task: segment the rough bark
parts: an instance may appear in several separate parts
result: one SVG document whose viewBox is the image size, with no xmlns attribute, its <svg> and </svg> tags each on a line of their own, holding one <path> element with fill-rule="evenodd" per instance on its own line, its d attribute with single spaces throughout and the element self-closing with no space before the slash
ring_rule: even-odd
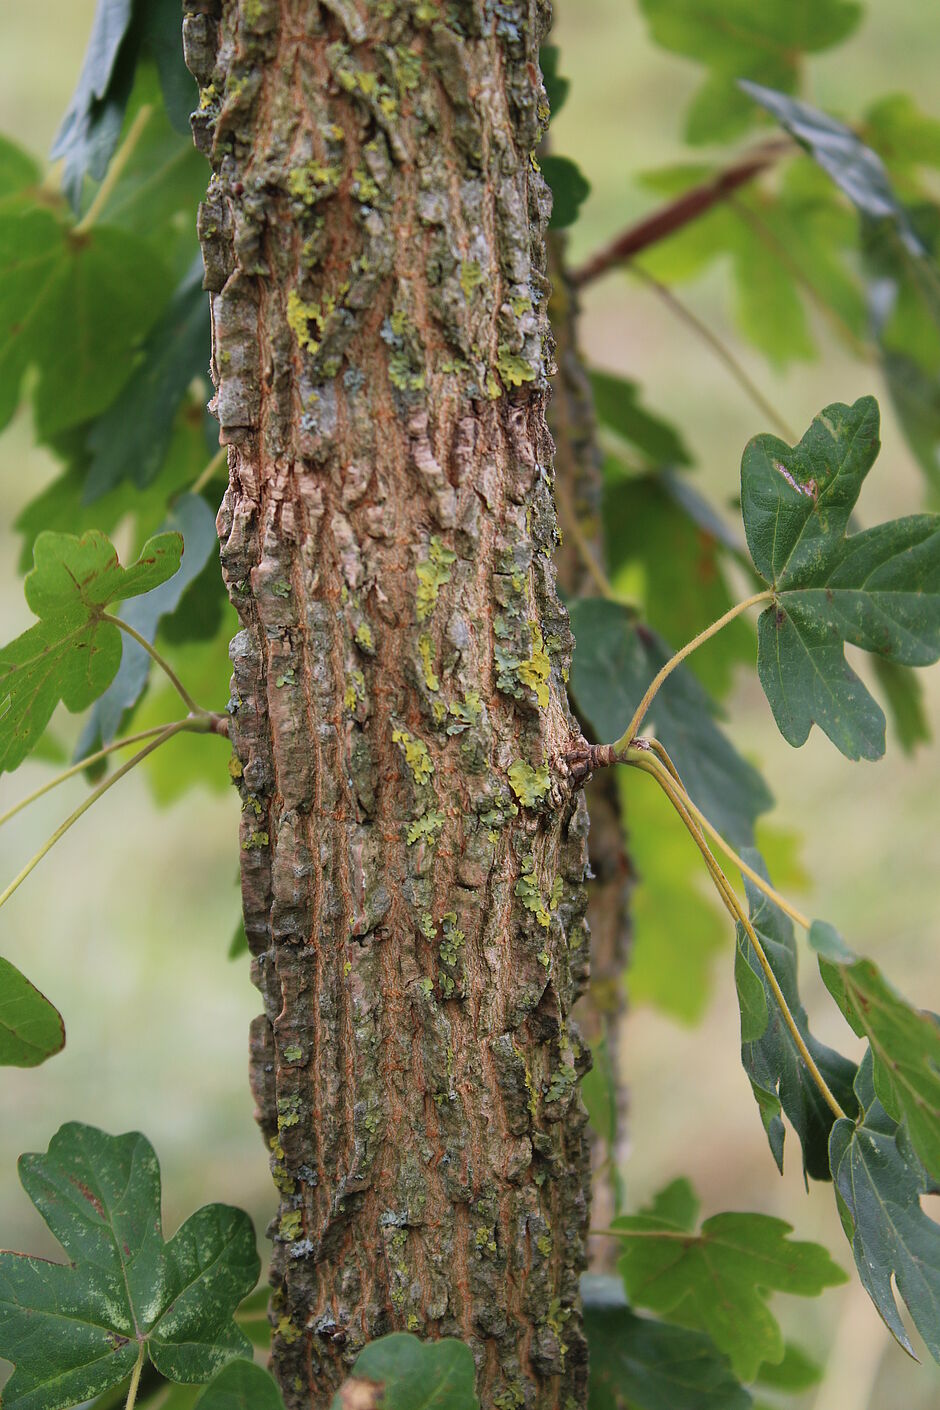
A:
<svg viewBox="0 0 940 1410">
<path fill-rule="evenodd" d="M 588 782 L 586 793 L 591 821 L 589 852 L 592 877 L 587 914 L 591 938 L 590 981 L 576 1008 L 576 1017 L 592 1051 L 603 1049 L 616 1092 L 614 1148 L 592 1131 L 591 1135 L 593 1224 L 606 1228 L 617 1211 L 618 1174 L 627 1154 L 627 1088 L 622 1079 L 622 1031 L 626 1013 L 624 978 L 630 947 L 630 895 L 633 873 L 625 841 L 625 825 L 615 770 L 603 769 Z M 556 496 L 562 543 L 556 556 L 560 587 L 568 597 L 597 596 L 604 583 L 605 547 L 602 514 L 602 464 L 592 395 L 579 344 L 579 311 L 577 294 L 567 268 L 565 234 L 555 231 L 548 238 L 549 266 L 552 288 L 549 310 L 556 347 L 557 369 L 547 416 L 555 445 Z M 611 1271 L 618 1255 L 614 1240 L 598 1236 L 589 1240 L 588 1253 L 592 1269 Z M 591 572 L 591 562 L 601 570 L 597 576 Z"/>
<path fill-rule="evenodd" d="M 551 359 L 543 230 L 550 196 L 532 158 L 548 113 L 536 59 L 548 12 L 541 0 L 189 0 L 185 24 L 186 56 L 203 92 L 194 130 L 215 171 L 199 221 L 212 306 L 215 403 L 231 481 L 219 518 L 224 574 L 244 627 L 233 643 L 232 739 L 243 806 L 241 849 L 245 923 L 265 1010 L 252 1031 L 252 1085 L 281 1200 L 274 1231 L 274 1365 L 289 1408 L 326 1406 L 363 1342 L 397 1329 L 462 1337 L 474 1350 L 483 1407 L 580 1407 L 585 1402 L 585 1351 L 576 1299 L 588 1209 L 588 1156 L 578 1078 L 589 1060 L 568 1015 L 587 972 L 585 806 L 551 772 L 573 735 L 564 691 L 571 637 L 555 588 L 551 445 L 543 414 Z"/>
</svg>

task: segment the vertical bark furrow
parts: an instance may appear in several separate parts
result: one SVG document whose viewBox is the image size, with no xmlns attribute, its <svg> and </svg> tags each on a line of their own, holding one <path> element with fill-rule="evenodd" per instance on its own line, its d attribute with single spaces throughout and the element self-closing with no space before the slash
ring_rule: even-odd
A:
<svg viewBox="0 0 940 1410">
<path fill-rule="evenodd" d="M 224 573 L 244 627 L 233 643 L 232 731 L 243 804 L 241 839 L 245 922 L 265 1011 L 252 1030 L 252 1082 L 281 1200 L 274 1226 L 274 1360 L 289 1408 L 325 1406 L 362 1343 L 394 1329 L 463 1337 L 474 1347 L 483 1406 L 573 1409 L 584 1403 L 586 1367 L 576 1299 L 587 1218 L 587 1148 L 577 1081 L 589 1060 L 568 1015 L 586 979 L 586 809 L 554 784 L 553 763 L 572 738 L 565 689 L 571 640 L 551 561 L 556 536 L 545 400 L 550 361 L 543 228 L 550 198 L 532 156 L 548 115 L 536 57 L 548 10 L 539 0 L 203 0 L 185 19 L 187 55 L 203 91 L 194 131 L 215 172 L 199 220 L 212 303 L 215 406 L 230 459 L 230 485 L 219 519 Z"/>
</svg>

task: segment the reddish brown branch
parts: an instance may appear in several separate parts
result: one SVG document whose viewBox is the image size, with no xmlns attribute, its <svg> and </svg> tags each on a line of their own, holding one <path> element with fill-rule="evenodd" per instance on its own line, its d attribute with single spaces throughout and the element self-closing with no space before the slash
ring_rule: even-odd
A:
<svg viewBox="0 0 940 1410">
<path fill-rule="evenodd" d="M 765 144 L 743 159 L 665 205 L 626 230 L 569 275 L 575 287 L 582 287 L 698 218 L 776 162 L 784 153 L 794 149 L 790 140 L 780 140 Z"/>
</svg>

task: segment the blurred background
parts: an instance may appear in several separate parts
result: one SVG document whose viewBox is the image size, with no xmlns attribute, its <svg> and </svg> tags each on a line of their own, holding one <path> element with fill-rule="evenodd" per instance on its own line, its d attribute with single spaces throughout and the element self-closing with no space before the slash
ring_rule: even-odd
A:
<svg viewBox="0 0 940 1410">
<path fill-rule="evenodd" d="M 66 1051 L 41 1070 L 4 1069 L 0 1089 L 0 1246 L 59 1256 L 16 1180 L 15 1159 L 22 1151 L 44 1149 L 60 1122 L 78 1118 L 114 1132 L 141 1127 L 154 1143 L 163 1166 L 167 1228 L 210 1199 L 247 1207 L 261 1233 L 272 1213 L 271 1186 L 247 1088 L 247 1026 L 258 1007 L 245 959 L 225 958 L 237 917 L 237 799 L 227 784 L 225 745 L 202 741 L 218 751 L 219 783 L 158 811 L 141 770 L 119 785 L 60 845 L 2 912 L 2 950 L 59 1005 L 69 1034 Z M 778 800 L 770 822 L 799 840 L 790 846 L 793 900 L 836 923 L 853 948 L 880 961 L 896 984 L 923 1006 L 940 1010 L 938 788 L 940 673 L 923 676 L 934 743 L 907 759 L 890 739 L 887 757 L 877 765 L 847 763 L 816 729 L 803 750 L 792 751 L 778 735 L 754 676 L 743 671 L 729 708 L 738 747 L 759 763 Z M 777 1176 L 739 1059 L 738 1013 L 732 977 L 733 936 L 727 927 L 704 1020 L 692 1029 L 642 1005 L 631 1016 L 623 1064 L 631 1095 L 631 1155 L 625 1174 L 631 1208 L 680 1172 L 693 1179 L 706 1215 L 725 1208 L 763 1210 L 789 1220 L 800 1236 L 824 1242 L 847 1270 L 852 1264 L 827 1187 L 804 1190 L 791 1134 L 785 1177 Z M 570 240 L 575 263 L 657 203 L 635 179 L 640 171 L 688 159 L 680 119 L 702 70 L 653 46 L 632 0 L 557 0 L 555 36 L 572 91 L 552 131 L 556 151 L 574 156 L 593 186 Z M 741 449 L 751 434 L 770 429 L 715 357 L 640 284 L 615 273 L 585 291 L 581 339 L 590 362 L 638 380 L 649 405 L 680 425 L 697 458 L 696 484 L 733 524 Z M 828 1368 L 823 1384 L 792 1405 L 823 1410 L 927 1410 L 940 1404 L 940 1373 L 930 1364 L 918 1368 L 894 1345 L 855 1280 L 817 1302 L 777 1297 L 774 1307 L 787 1331 Z M 0 24 L 0 130 L 44 158 L 78 73 L 95 0 L 35 0 L 5 7 Z M 884 92 L 908 91 L 927 113 L 939 117 L 940 29 L 921 0 L 867 0 L 865 18 L 852 40 L 810 61 L 805 96 L 825 109 L 852 111 Z M 801 431 L 824 403 L 881 391 L 877 374 L 842 351 L 821 325 L 822 359 L 780 375 L 738 338 L 731 319 L 728 268 L 721 263 L 682 292 L 691 307 L 729 346 L 787 421 Z M 34 447 L 29 415 L 21 413 L 0 439 L 0 630 L 5 640 L 30 624 L 16 564 L 21 545 L 11 526 L 21 506 L 55 475 L 53 459 Z M 884 450 L 859 506 L 865 524 L 923 508 L 924 486 L 882 394 Z M 4 884 L 86 791 L 77 780 L 22 815 L 0 840 Z M 852 1052 L 853 1041 L 803 953 L 803 994 L 818 1036 Z M 0 780 L 0 808 L 49 776 L 42 764 Z"/>
</svg>

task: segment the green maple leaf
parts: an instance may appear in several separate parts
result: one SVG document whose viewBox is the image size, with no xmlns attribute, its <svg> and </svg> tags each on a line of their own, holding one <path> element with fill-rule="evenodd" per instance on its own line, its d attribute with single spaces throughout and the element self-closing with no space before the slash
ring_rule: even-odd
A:
<svg viewBox="0 0 940 1410">
<path fill-rule="evenodd" d="M 61 1050 L 66 1040 L 61 1016 L 51 1003 L 7 960 L 0 958 L 0 1064 L 32 1068 Z"/>
<path fill-rule="evenodd" d="M 453 1338 L 446 1338 L 433 1342 L 423 1342 L 412 1334 L 394 1333 L 368 1344 L 358 1356 L 351 1373 L 354 1378 L 381 1382 L 384 1388 L 381 1403 L 384 1410 L 480 1410 L 475 1390 L 475 1371 L 472 1353 L 467 1345 Z M 340 1390 L 332 1401 L 332 1410 L 342 1410 L 345 1402 Z"/>
<path fill-rule="evenodd" d="M 737 134 L 752 118 L 733 80 L 743 75 L 791 92 L 799 85 L 802 54 L 820 51 L 840 42 L 852 32 L 861 18 L 861 7 L 846 0 L 817 0 L 811 5 L 794 5 L 788 0 L 764 0 L 757 6 L 750 0 L 641 0 L 641 9 L 648 20 L 654 40 L 663 47 L 705 65 L 710 72 L 687 113 L 686 136 L 691 143 L 723 140 Z"/>
<path fill-rule="evenodd" d="M 875 1094 L 892 1121 L 903 1122 L 918 1158 L 935 1181 L 940 1182 L 940 1027 L 932 1014 L 913 1008 L 892 988 L 872 961 L 858 957 L 846 947 L 832 926 L 815 920 L 809 932 L 810 942 L 817 951 L 823 980 L 854 1032 L 868 1040 L 874 1061 L 873 1070 Z"/>
<path fill-rule="evenodd" d="M 680 1178 L 657 1196 L 652 1206 L 637 1215 L 615 1219 L 611 1227 L 623 1241 L 624 1251 L 617 1262 L 631 1303 L 641 1305 L 684 1327 L 706 1331 L 720 1351 L 726 1353 L 741 1380 L 753 1380 L 763 1362 L 779 1363 L 785 1350 L 781 1330 L 765 1301 L 771 1289 L 807 1296 L 817 1296 L 824 1288 L 846 1282 L 846 1276 L 820 1245 L 789 1240 L 791 1225 L 763 1214 L 725 1213 L 711 1217 L 694 1233 L 698 1203 L 689 1183 Z"/>
<path fill-rule="evenodd" d="M 742 462 L 742 507 L 747 541 L 754 564 L 774 594 L 773 604 L 761 614 L 758 626 L 758 673 L 780 731 L 791 745 L 802 745 L 816 722 L 847 757 L 876 759 L 885 752 L 885 716 L 844 657 L 847 642 L 906 666 L 928 665 L 940 657 L 940 516 L 920 513 L 847 536 L 846 532 L 861 486 L 878 453 L 879 408 L 873 398 L 864 396 L 851 407 L 837 403 L 822 410 L 795 448 L 772 435 L 759 435 L 747 445 Z"/>
<path fill-rule="evenodd" d="M 587 1275 L 582 1281 L 585 1332 L 588 1341 L 590 1373 L 588 1410 L 620 1410 L 626 1403 L 634 1410 L 747 1410 L 754 1402 L 732 1373 L 727 1360 L 705 1334 L 637 1315 L 628 1307 L 620 1279 Z"/>
<path fill-rule="evenodd" d="M 231 1359 L 251 1356 L 251 1344 L 232 1319 L 236 1307 L 257 1281 L 260 1266 L 251 1220 L 242 1211 L 218 1204 L 205 1207 L 189 1218 L 168 1242 L 162 1236 L 160 1171 L 152 1146 L 137 1132 L 115 1137 L 75 1122 L 61 1127 L 45 1155 L 24 1155 L 19 1162 L 20 1179 L 28 1195 L 72 1261 L 68 1266 L 13 1253 L 0 1253 L 0 1355 L 17 1366 L 3 1393 L 4 1410 L 64 1410 L 122 1382 L 145 1352 L 161 1375 L 178 1382 L 206 1382 Z"/>
<path fill-rule="evenodd" d="M 892 1278 L 932 1356 L 940 1363 L 940 1227 L 924 1213 L 919 1199 L 932 1185 L 905 1137 L 904 1131 L 889 1117 L 876 1095 L 870 1051 L 860 1066 L 855 1088 L 863 1113 L 857 1124 L 846 1119 L 836 1122 L 830 1140 L 831 1165 L 843 1227 L 852 1248 L 861 1281 L 884 1322 L 901 1346 L 913 1355 L 913 1349 L 898 1310 L 892 1285 Z"/>
<path fill-rule="evenodd" d="M 179 568 L 183 546 L 181 535 L 174 532 L 158 535 L 148 541 L 136 563 L 125 569 L 119 565 L 117 552 L 105 535 L 93 529 L 80 538 L 48 531 L 39 534 L 34 547 L 34 566 L 23 584 L 27 602 L 40 621 L 0 650 L 0 704 L 10 703 L 0 719 L 0 771 L 15 769 L 37 742 L 60 700 L 73 712 L 86 708 L 107 689 L 119 669 L 122 651 L 121 630 L 105 615 L 108 605 L 149 592 L 171 577 Z"/>
<path fill-rule="evenodd" d="M 45 439 L 105 409 L 131 373 L 134 349 L 166 303 L 168 279 L 158 251 L 146 241 L 123 230 L 97 227 L 79 236 L 47 209 L 25 200 L 10 199 L 0 207 L 0 427 L 5 426 L 18 406 L 22 379 L 29 366 L 38 372 L 34 398 L 37 432 Z"/>
<path fill-rule="evenodd" d="M 787 1116 L 802 1145 L 804 1174 L 820 1180 L 829 1180 L 828 1141 L 834 1116 L 806 1066 L 744 928 L 738 924 L 735 978 L 741 1012 L 742 1064 L 750 1081 L 774 1158 L 782 1172 L 785 1131 L 782 1114 Z M 791 921 L 752 883 L 745 878 L 750 919 L 807 1048 L 842 1107 L 853 1114 L 856 1110 L 852 1086 L 856 1065 L 812 1036 L 798 990 L 796 945 Z M 760 855 L 752 849 L 745 852 L 745 860 L 767 877 Z"/>
</svg>

